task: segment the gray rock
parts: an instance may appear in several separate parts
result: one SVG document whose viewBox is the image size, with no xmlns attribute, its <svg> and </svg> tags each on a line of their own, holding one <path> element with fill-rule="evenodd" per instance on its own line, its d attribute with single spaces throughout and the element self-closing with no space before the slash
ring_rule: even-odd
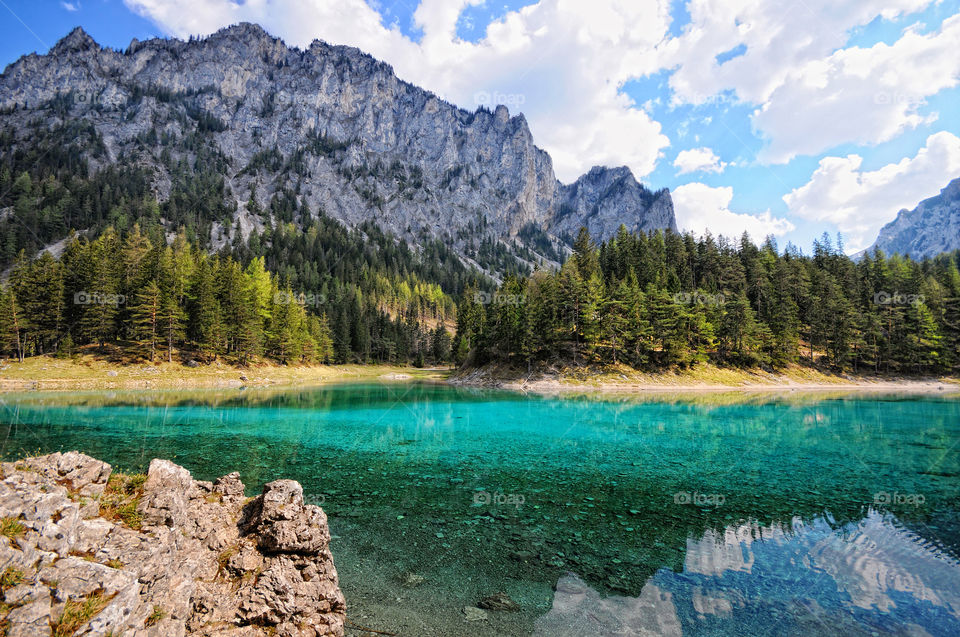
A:
<svg viewBox="0 0 960 637">
<path fill-rule="evenodd" d="M 8 623 L 5 633 L 6 637 L 34 637 L 51 635 L 52 631 L 50 626 L 51 614 L 51 596 L 49 590 L 44 586 L 37 586 L 32 589 L 30 598 L 20 597 L 17 602 L 29 601 L 23 605 L 13 609 L 6 618 Z"/>
<path fill-rule="evenodd" d="M 241 480 L 238 472 L 233 472 L 217 479 L 213 485 L 213 490 L 225 496 L 243 496 L 245 488 Z"/>
<path fill-rule="evenodd" d="M 75 557 L 66 556 L 59 559 L 53 564 L 40 570 L 38 578 L 41 582 L 55 587 L 54 599 L 59 602 L 82 599 L 99 590 L 103 590 L 106 595 L 114 595 L 132 586 L 138 587 L 136 575 L 123 570 L 111 568 L 105 565 Z"/>
<path fill-rule="evenodd" d="M 74 546 L 74 550 L 81 553 L 87 553 L 92 554 L 97 552 L 104 544 L 108 535 L 113 529 L 115 525 L 111 522 L 100 518 L 95 518 L 80 522 L 77 527 L 76 534 L 76 540 Z"/>
<path fill-rule="evenodd" d="M 9 463 L 4 465 L 5 478 L 0 481 L 0 510 L 23 520 L 26 531 L 13 542 L 0 540 L 0 568 L 16 568 L 24 574 L 23 582 L 5 592 L 4 601 L 14 607 L 8 617 L 9 635 L 50 635 L 50 620 L 59 616 L 69 603 L 81 603 L 97 593 L 106 596 L 105 606 L 77 631 L 76 635 L 130 635 L 134 637 L 179 637 L 187 634 L 230 637 L 265 637 L 272 634 L 302 637 L 343 636 L 346 607 L 328 546 L 329 534 L 324 513 L 317 507 L 303 505 L 302 488 L 294 481 L 277 481 L 265 487 L 263 494 L 246 506 L 238 474 L 229 474 L 215 484 L 194 481 L 185 469 L 165 460 L 152 461 L 139 506 L 145 520 L 142 532 L 105 519 L 82 519 L 79 506 L 60 483 L 68 473 L 71 487 L 107 484 L 92 458 L 66 455 L 73 469 L 52 456 L 19 461 L 20 471 Z"/>
<path fill-rule="evenodd" d="M 479 621 L 486 621 L 488 618 L 487 613 L 483 610 L 479 608 L 471 606 L 464 606 L 461 610 L 466 621 L 472 622 Z"/>
<path fill-rule="evenodd" d="M 258 536 L 260 548 L 270 553 L 298 553 L 308 555 L 316 555 L 327 548 L 330 538 L 326 517 L 321 508 L 311 505 L 304 506 L 302 488 L 297 482 L 290 480 L 277 480 L 264 485 L 263 494 L 254 499 L 247 507 L 247 519 L 244 523 L 249 532 Z"/>
<path fill-rule="evenodd" d="M 187 470 L 167 460 L 154 459 L 150 464 L 143 490 L 144 494 L 138 506 L 138 511 L 143 514 L 143 525 L 161 525 L 171 527 L 175 526 L 182 527 L 187 523 L 187 501 L 198 492 L 190 474 Z"/>
</svg>

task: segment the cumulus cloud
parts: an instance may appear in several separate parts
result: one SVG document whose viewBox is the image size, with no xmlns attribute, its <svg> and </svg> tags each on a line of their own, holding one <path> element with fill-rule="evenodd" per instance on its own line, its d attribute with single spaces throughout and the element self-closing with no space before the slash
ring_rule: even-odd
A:
<svg viewBox="0 0 960 637">
<path fill-rule="evenodd" d="M 670 22 L 668 0 L 607 0 L 585 3 L 568 0 L 549 0 L 514 11 L 488 26 L 484 37 L 473 43 L 456 38 L 456 20 L 465 7 L 480 0 L 421 0 L 413 19 L 423 34 L 418 43 L 406 37 L 397 28 L 385 26 L 380 15 L 362 0 L 259 0 L 240 3 L 229 0 L 124 0 L 128 7 L 155 22 L 161 29 L 178 37 L 208 33 L 240 21 L 256 22 L 289 44 L 304 47 L 316 38 L 360 48 L 392 64 L 400 77 L 434 91 L 449 100 L 471 110 L 482 104 L 478 101 L 506 102 L 513 113 L 523 110 L 537 143 L 551 153 L 559 179 L 570 182 L 594 165 L 628 165 L 639 178 L 651 173 L 669 141 L 658 124 L 619 90 L 626 81 L 657 70 L 656 45 L 664 39 Z"/>
<path fill-rule="evenodd" d="M 773 162 L 786 162 L 798 154 L 814 155 L 842 143 L 852 142 L 870 145 L 893 139 L 903 131 L 931 121 L 918 113 L 926 98 L 960 83 L 960 58 L 956 51 L 956 44 L 960 39 L 960 14 L 944 21 L 940 29 L 930 35 L 909 31 L 892 45 L 881 43 L 869 48 L 854 47 L 837 51 L 825 59 L 810 62 L 790 74 L 786 82 L 775 90 L 763 107 L 754 114 L 753 123 L 760 132 L 771 140 L 763 157 Z"/>
<path fill-rule="evenodd" d="M 681 230 L 702 234 L 707 231 L 737 239 L 745 230 L 757 242 L 769 235 L 781 236 L 795 229 L 794 225 L 788 220 L 774 217 L 769 210 L 759 214 L 736 213 L 730 210 L 730 204 L 734 195 L 732 187 L 712 187 L 695 181 L 675 188 L 672 194 L 678 225 Z"/>
<path fill-rule="evenodd" d="M 933 0 L 858 0 L 850 3 L 833 0 L 806 0 L 789 4 L 744 0 L 690 0 L 691 21 L 680 37 L 668 40 L 658 48 L 664 68 L 676 68 L 669 80 L 674 103 L 704 104 L 735 99 L 758 106 L 751 119 L 757 133 L 770 143 L 759 159 L 765 162 L 782 163 L 798 155 L 815 155 L 844 143 L 877 144 L 927 121 L 917 113 L 926 98 L 960 82 L 960 59 L 955 54 L 955 44 L 960 37 L 960 17 L 947 19 L 939 30 L 926 35 L 909 28 L 894 44 L 844 48 L 853 30 L 878 18 L 892 20 L 927 8 Z"/>
<path fill-rule="evenodd" d="M 701 103 L 728 90 L 733 90 L 741 100 L 758 104 L 765 103 L 777 87 L 783 84 L 791 71 L 811 61 L 823 59 L 847 42 L 851 29 L 867 24 L 879 16 L 890 19 L 917 11 L 931 4 L 932 0 L 856 0 L 845 2 L 834 0 L 806 0 L 792 3 L 760 2 L 753 0 L 692 0 L 687 4 L 691 20 L 680 37 L 671 40 L 660 47 L 663 66 L 678 68 L 669 80 L 676 99 L 685 103 Z M 743 54 L 718 62 L 717 56 L 744 48 Z"/>
<path fill-rule="evenodd" d="M 679 152 L 673 164 L 678 169 L 677 175 L 681 175 L 694 172 L 706 172 L 721 173 L 727 165 L 725 162 L 721 162 L 719 157 L 714 153 L 712 149 L 704 147 L 685 150 Z"/>
<path fill-rule="evenodd" d="M 960 173 L 960 138 L 948 132 L 939 132 L 928 137 L 925 145 L 916 155 L 871 171 L 862 170 L 863 158 L 854 154 L 843 157 L 824 157 L 807 184 L 795 189 L 783 197 L 791 213 L 810 220 L 835 224 L 846 238 L 846 249 L 853 252 L 869 247 L 875 239 L 881 227 L 895 218 L 898 211 L 905 208 L 912 209 L 922 200 L 935 195 L 952 179 Z"/>
</svg>

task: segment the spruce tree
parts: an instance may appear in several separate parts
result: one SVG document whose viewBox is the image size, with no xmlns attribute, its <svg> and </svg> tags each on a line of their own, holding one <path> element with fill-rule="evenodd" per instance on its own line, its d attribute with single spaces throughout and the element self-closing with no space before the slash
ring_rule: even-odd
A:
<svg viewBox="0 0 960 637">
<path fill-rule="evenodd" d="M 146 344 L 150 362 L 155 360 L 158 338 L 162 325 L 163 314 L 162 310 L 163 302 L 163 295 L 159 286 L 155 280 L 150 280 L 136 295 L 135 303 L 131 309 L 135 337 Z"/>
</svg>

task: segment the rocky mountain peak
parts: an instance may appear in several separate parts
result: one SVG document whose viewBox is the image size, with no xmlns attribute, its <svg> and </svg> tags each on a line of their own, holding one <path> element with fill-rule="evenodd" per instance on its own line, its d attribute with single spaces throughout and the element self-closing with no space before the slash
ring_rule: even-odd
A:
<svg viewBox="0 0 960 637">
<path fill-rule="evenodd" d="M 101 49 L 95 41 L 82 27 L 77 26 L 67 35 L 58 41 L 50 51 L 48 55 L 55 56 L 65 55 L 75 52 L 80 52 L 93 49 L 97 50 Z"/>
<path fill-rule="evenodd" d="M 876 241 L 867 252 L 878 248 L 887 254 L 897 253 L 911 256 L 916 259 L 935 256 L 939 253 L 960 249 L 960 177 L 953 180 L 942 189 L 939 195 L 922 201 L 912 210 L 904 209 L 898 212 L 897 217 L 882 228 Z"/>
<path fill-rule="evenodd" d="M 940 197 L 945 200 L 960 200 L 960 178 L 958 178 L 953 180 L 944 188 L 941 191 Z"/>
<path fill-rule="evenodd" d="M 508 250 L 530 238 L 530 227 L 556 244 L 585 224 L 598 239 L 610 238 L 622 223 L 633 231 L 676 227 L 668 191 L 654 193 L 638 183 L 628 168 L 595 168 L 568 187 L 557 181 L 549 154 L 537 147 L 523 114 L 512 115 L 505 105 L 468 112 L 396 77 L 391 66 L 354 48 L 314 41 L 306 51 L 290 48 L 255 24 L 243 23 L 223 29 L 204 39 L 134 41 L 125 54 L 101 48 L 79 28 L 73 31 L 46 55 L 21 58 L 0 76 L 0 127 L 14 132 L 13 144 L 5 152 L 28 147 L 49 130 L 68 125 L 91 126 L 103 143 L 82 148 L 94 172 L 123 161 L 149 169 L 154 176 L 150 186 L 159 200 L 166 201 L 180 178 L 171 167 L 199 156 L 215 157 L 224 183 L 224 208 L 237 210 L 228 225 L 219 218 L 207 220 L 209 231 L 231 242 L 232 226 L 257 227 L 267 223 L 270 212 L 248 215 L 247 204 L 252 195 L 262 211 L 277 197 L 293 197 L 299 209 L 334 217 L 353 227 L 370 220 L 416 244 L 428 236 L 437 237 L 469 260 L 482 241 L 493 241 Z"/>
</svg>

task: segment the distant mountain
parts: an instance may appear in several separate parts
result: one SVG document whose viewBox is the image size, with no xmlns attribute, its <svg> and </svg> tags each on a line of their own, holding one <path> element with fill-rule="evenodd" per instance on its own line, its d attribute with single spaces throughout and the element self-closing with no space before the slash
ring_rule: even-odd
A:
<svg viewBox="0 0 960 637">
<path fill-rule="evenodd" d="M 92 176 L 107 169 L 138 170 L 148 182 L 146 189 L 167 205 L 160 212 L 171 227 L 187 218 L 196 224 L 199 240 L 216 248 L 270 222 L 300 223 L 321 212 L 356 228 L 369 220 L 418 245 L 426 238 L 439 238 L 471 264 L 492 248 L 533 261 L 558 256 L 562 240 L 569 240 L 583 224 L 598 239 L 610 238 L 621 224 L 634 231 L 677 227 L 668 190 L 652 191 L 638 183 L 628 168 L 595 168 L 572 184 L 562 185 L 555 176 L 550 156 L 535 145 L 524 115 L 511 116 L 505 106 L 468 112 L 396 77 L 391 67 L 356 49 L 314 41 L 307 50 L 292 49 L 254 24 L 239 24 L 198 40 L 134 40 L 125 52 L 102 48 L 78 27 L 46 54 L 23 56 L 0 75 L 0 129 L 5 133 L 0 157 L 54 154 L 73 147 L 80 157 L 67 157 Z M 216 192 L 216 202 L 196 203 L 197 181 Z M 289 215 L 273 215 L 278 199 Z"/>
<path fill-rule="evenodd" d="M 940 253 L 960 249 L 960 177 L 950 182 L 939 195 L 925 200 L 912 210 L 901 210 L 895 219 L 882 228 L 876 241 L 869 251 L 879 247 L 886 254 L 899 253 L 917 259 L 934 256 Z"/>
</svg>

